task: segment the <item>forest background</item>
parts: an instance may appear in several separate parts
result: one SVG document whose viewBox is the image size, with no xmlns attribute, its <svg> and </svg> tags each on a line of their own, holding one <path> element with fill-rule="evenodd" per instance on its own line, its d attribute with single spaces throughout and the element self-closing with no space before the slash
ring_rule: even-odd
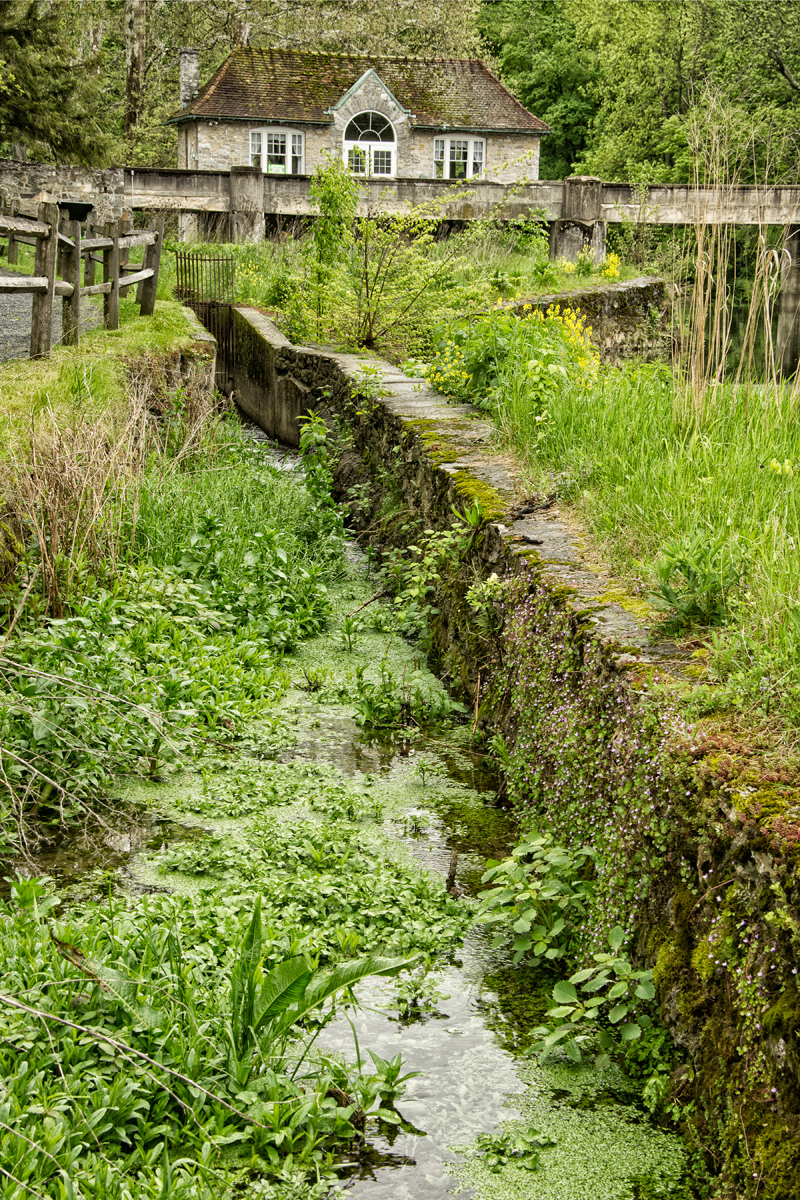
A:
<svg viewBox="0 0 800 1200">
<path fill-rule="evenodd" d="M 638 182 L 689 182 L 693 173 L 686 128 L 702 116 L 711 94 L 725 99 L 763 132 L 745 172 L 762 177 L 767 153 L 771 179 L 796 177 L 800 151 L 800 3 L 796 0 L 499 0 L 279 0 L 9 0 L 0 9 L 0 156 L 101 165 L 175 165 L 175 128 L 163 124 L 178 106 L 178 50 L 184 44 L 199 47 L 204 81 L 236 45 L 259 44 L 335 52 L 483 58 L 529 109 L 554 129 L 543 141 L 540 177 L 561 178 L 573 171 Z"/>
</svg>

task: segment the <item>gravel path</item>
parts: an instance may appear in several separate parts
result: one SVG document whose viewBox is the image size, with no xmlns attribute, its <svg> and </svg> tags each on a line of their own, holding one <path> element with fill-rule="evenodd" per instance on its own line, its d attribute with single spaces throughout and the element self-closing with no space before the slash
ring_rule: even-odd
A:
<svg viewBox="0 0 800 1200">
<path fill-rule="evenodd" d="M 31 315 L 33 293 L 0 293 L 0 362 L 29 357 Z M 103 314 L 102 303 L 88 301 L 82 305 L 81 332 L 97 327 L 102 324 Z M 62 303 L 59 297 L 55 299 L 53 315 L 53 347 L 59 343 L 61 337 Z M 0 275 L 5 276 L 17 274 L 6 269 L 0 269 Z"/>
</svg>

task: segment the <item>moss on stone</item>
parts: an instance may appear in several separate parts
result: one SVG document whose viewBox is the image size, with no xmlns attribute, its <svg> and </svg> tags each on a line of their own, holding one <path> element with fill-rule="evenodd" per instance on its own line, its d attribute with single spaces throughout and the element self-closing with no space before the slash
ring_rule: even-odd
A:
<svg viewBox="0 0 800 1200">
<path fill-rule="evenodd" d="M 607 587 L 597 599 L 598 604 L 606 604 L 615 603 L 644 623 L 651 623 L 657 616 L 656 611 L 643 599 L 633 596 L 620 585 Z"/>
<path fill-rule="evenodd" d="M 659 951 L 653 970 L 653 979 L 659 994 L 662 995 L 670 991 L 677 983 L 686 965 L 686 955 L 672 938 L 664 942 Z"/>
<path fill-rule="evenodd" d="M 706 937 L 698 942 L 692 954 L 691 965 L 704 984 L 708 984 L 714 976 L 715 965 L 709 941 Z"/>
<path fill-rule="evenodd" d="M 466 471 L 457 471 L 452 477 L 454 487 L 458 494 L 471 500 L 478 500 L 484 516 L 488 520 L 504 517 L 508 511 L 511 500 L 505 500 L 495 488 Z"/>
</svg>

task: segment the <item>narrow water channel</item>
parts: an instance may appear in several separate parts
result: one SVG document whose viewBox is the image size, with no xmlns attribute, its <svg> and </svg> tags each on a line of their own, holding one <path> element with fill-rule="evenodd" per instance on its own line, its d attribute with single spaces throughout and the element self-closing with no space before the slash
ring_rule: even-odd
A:
<svg viewBox="0 0 800 1200">
<path fill-rule="evenodd" d="M 511 968 L 507 953 L 493 950 L 479 926 L 433 955 L 431 968 L 406 1011 L 395 981 L 365 982 L 358 987 L 359 1011 L 340 1015 L 322 1034 L 322 1045 L 370 1069 L 369 1050 L 387 1060 L 400 1052 L 406 1071 L 417 1072 L 397 1106 L 403 1125 L 367 1127 L 367 1143 L 354 1160 L 341 1163 L 342 1186 L 353 1196 L 385 1200 L 439 1200 L 454 1193 L 495 1200 L 632 1200 L 638 1196 L 684 1195 L 684 1155 L 679 1137 L 652 1124 L 620 1072 L 558 1063 L 541 1066 L 526 1053 L 532 1027 L 543 1018 L 548 998 L 541 982 L 521 968 Z M 501 857 L 514 843 L 515 826 L 509 815 L 494 805 L 496 782 L 483 768 L 483 757 L 469 748 L 469 726 L 439 728 L 433 736 L 369 736 L 356 724 L 352 702 L 338 698 L 358 668 L 389 660 L 396 672 L 421 669 L 419 651 L 392 633 L 381 632 L 378 605 L 352 651 L 337 642 L 335 629 L 303 645 L 287 663 L 294 681 L 269 722 L 255 730 L 242 766 L 250 795 L 267 797 L 270 819 L 296 828 L 299 841 L 322 822 L 371 847 L 376 861 L 391 859 L 413 875 L 433 875 L 441 887 L 457 851 L 456 883 L 463 907 L 470 907 L 488 857 Z M 188 777 L 165 784 L 138 785 L 127 798 L 174 821 L 200 824 L 219 845 L 245 842 L 260 819 L 257 804 L 244 821 L 236 816 L 230 765 L 219 779 Z M 186 874 L 179 841 L 160 853 L 135 856 L 129 865 L 132 886 L 182 888 L 206 886 L 192 849 L 193 874 Z M 353 610 L 375 591 L 363 560 L 351 550 L 346 576 L 333 600 L 340 613 Z M 504 1138 L 535 1131 L 539 1163 L 490 1165 Z M 319 804 L 319 782 L 340 793 L 341 807 Z M 320 692 L 308 693 L 307 678 L 326 680 Z M 275 780 L 291 802 L 275 805 Z M 214 794 L 219 794 L 225 812 L 215 811 Z M 422 668 L 430 688 L 442 686 Z"/>
<path fill-rule="evenodd" d="M 309 854 L 337 853 L 345 876 L 350 853 L 374 865 L 375 881 L 391 872 L 403 897 L 402 915 L 393 925 L 391 893 L 380 890 L 380 911 L 369 911 L 370 878 L 353 879 L 353 899 L 333 918 L 344 956 L 359 954 L 360 923 L 384 924 L 390 954 L 407 942 L 430 947 L 409 977 L 359 985 L 357 1011 L 341 1011 L 320 1037 L 321 1048 L 371 1069 L 370 1051 L 386 1060 L 402 1054 L 404 1072 L 417 1072 L 397 1102 L 397 1124 L 367 1120 L 364 1141 L 338 1160 L 339 1189 L 366 1200 L 439 1200 L 456 1193 L 482 1200 L 638 1200 L 651 1196 L 689 1196 L 681 1139 L 652 1123 L 620 1072 L 553 1061 L 544 1066 L 527 1053 L 533 1028 L 544 1018 L 549 985 L 508 959 L 471 920 L 487 857 L 502 857 L 515 842 L 515 823 L 495 805 L 496 783 L 471 744 L 469 724 L 445 723 L 428 732 L 403 730 L 372 737 L 355 720 L 354 681 L 388 665 L 398 678 L 411 674 L 439 696 L 443 686 L 428 671 L 418 649 L 391 631 L 391 609 L 370 603 L 351 643 L 340 634 L 342 617 L 364 605 L 377 590 L 364 559 L 351 547 L 342 576 L 332 591 L 334 618 L 327 632 L 308 641 L 285 659 L 286 689 L 233 753 L 211 755 L 201 769 L 123 788 L 125 818 L 97 842 L 64 845 L 45 865 L 58 882 L 80 890 L 112 876 L 130 892 L 205 892 L 213 898 L 222 881 L 244 893 L 248 904 L 275 887 L 271 865 L 279 846 L 306 846 Z M 277 935 L 293 945 L 293 911 L 320 903 L 320 928 L 331 929 L 331 916 L 308 881 L 304 891 L 271 894 Z M 453 902 L 443 895 L 454 852 L 458 854 Z M 522 1145 L 530 1152 L 509 1156 L 509 1147 Z"/>
</svg>

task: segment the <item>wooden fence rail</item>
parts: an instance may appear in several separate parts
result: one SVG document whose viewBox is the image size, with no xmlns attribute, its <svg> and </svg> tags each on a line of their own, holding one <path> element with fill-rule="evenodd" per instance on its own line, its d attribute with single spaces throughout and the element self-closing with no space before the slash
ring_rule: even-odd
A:
<svg viewBox="0 0 800 1200">
<path fill-rule="evenodd" d="M 107 223 L 98 237 L 87 224 L 87 236 L 83 236 L 81 220 L 74 219 L 66 202 L 61 212 L 57 204 L 39 204 L 38 221 L 11 213 L 0 213 L 0 237 L 8 238 L 8 263 L 18 263 L 18 244 L 35 245 L 35 263 L 33 276 L 13 275 L 0 277 L 0 293 L 18 294 L 28 292 L 33 294 L 30 349 L 31 358 L 48 358 L 52 348 L 53 305 L 56 297 L 62 297 L 62 342 L 70 346 L 79 344 L 82 297 L 96 295 L 104 296 L 104 324 L 107 329 L 119 329 L 119 296 L 135 285 L 141 315 L 153 316 L 154 311 L 163 242 L 164 216 L 151 218 L 149 231 L 130 231 L 124 221 Z M 129 251 L 135 247 L 145 247 L 144 264 L 128 264 Z M 102 264 L 103 282 L 95 283 L 95 267 Z M 73 213 L 81 206 L 72 205 Z"/>
</svg>

